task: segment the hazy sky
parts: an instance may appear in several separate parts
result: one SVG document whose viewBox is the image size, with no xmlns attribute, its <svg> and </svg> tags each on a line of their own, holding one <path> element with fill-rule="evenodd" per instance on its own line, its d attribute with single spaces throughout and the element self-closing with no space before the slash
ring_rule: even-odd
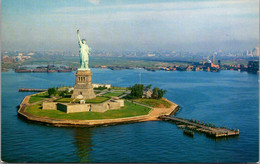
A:
<svg viewBox="0 0 260 164">
<path fill-rule="evenodd" d="M 226 50 L 231 49 L 247 49 L 252 48 L 258 44 L 259 34 L 259 0 L 150 0 L 2 0 L 2 11 L 1 15 L 2 19 L 1 38 L 3 50 L 78 50 L 76 30 L 80 28 L 81 38 L 85 38 L 93 50 L 117 50 L 121 51 L 128 50 L 188 50 L 211 50 L 222 49 Z"/>
</svg>

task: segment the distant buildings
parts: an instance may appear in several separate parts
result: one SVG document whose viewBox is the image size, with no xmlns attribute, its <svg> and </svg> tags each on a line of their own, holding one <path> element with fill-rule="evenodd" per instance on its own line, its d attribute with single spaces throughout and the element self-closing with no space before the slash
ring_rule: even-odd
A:
<svg viewBox="0 0 260 164">
<path fill-rule="evenodd" d="M 259 56 L 259 47 L 255 47 L 252 51 L 253 56 Z"/>
<path fill-rule="evenodd" d="M 219 71 L 219 65 L 216 65 L 214 64 L 215 60 L 215 56 L 213 53 L 212 59 L 212 63 L 209 59 L 209 62 L 205 63 L 204 61 L 203 64 L 203 70 L 208 71 Z M 220 59 L 218 62 L 220 63 Z"/>
<path fill-rule="evenodd" d="M 260 53 L 259 55 L 259 47 L 255 47 L 255 48 L 251 50 L 248 50 L 243 54 L 249 57 L 259 57 Z"/>
<path fill-rule="evenodd" d="M 32 56 L 36 54 L 32 52 L 31 53 L 30 51 L 27 55 Z"/>
<path fill-rule="evenodd" d="M 15 58 L 11 57 L 7 56 L 9 55 L 4 55 L 2 58 L 2 62 L 5 63 L 12 63 L 16 62 Z"/>
<path fill-rule="evenodd" d="M 11 57 L 7 55 L 4 55 L 2 58 L 2 62 L 5 63 L 13 63 L 21 61 L 23 61 L 27 60 L 31 58 L 31 56 L 24 56 L 23 53 L 18 53 L 18 55 L 16 56 Z"/>
<path fill-rule="evenodd" d="M 110 88 L 111 88 L 111 85 L 109 84 L 101 84 L 93 83 L 92 86 L 93 84 L 93 88 L 103 87 Z"/>
<path fill-rule="evenodd" d="M 154 54 L 147 54 L 148 57 L 154 57 L 156 55 Z"/>
</svg>

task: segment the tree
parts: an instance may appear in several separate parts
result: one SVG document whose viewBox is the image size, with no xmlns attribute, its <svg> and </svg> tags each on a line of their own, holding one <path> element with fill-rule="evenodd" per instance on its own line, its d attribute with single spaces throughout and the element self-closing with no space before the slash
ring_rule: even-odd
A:
<svg viewBox="0 0 260 164">
<path fill-rule="evenodd" d="M 152 98 L 158 98 L 158 92 L 159 88 L 158 87 L 154 87 L 153 89 Z"/>
<path fill-rule="evenodd" d="M 68 94 L 69 94 L 69 90 L 70 89 L 66 88 L 65 93 Z"/>
<path fill-rule="evenodd" d="M 54 88 L 50 88 L 49 87 L 48 92 L 49 97 L 50 97 L 56 94 L 56 89 Z"/>
<path fill-rule="evenodd" d="M 152 84 L 150 84 L 146 86 L 146 88 L 151 89 Z"/>
<path fill-rule="evenodd" d="M 132 87 L 131 88 L 131 93 L 130 94 L 132 98 L 142 98 L 143 95 L 144 85 L 140 84 L 136 84 Z"/>
<path fill-rule="evenodd" d="M 159 88 L 157 87 L 156 86 L 153 90 L 152 98 L 153 97 L 154 98 L 158 98 L 158 99 L 162 98 L 167 91 Z"/>
<path fill-rule="evenodd" d="M 162 98 L 163 96 L 167 91 L 162 89 L 159 89 L 158 92 L 158 99 Z"/>
</svg>

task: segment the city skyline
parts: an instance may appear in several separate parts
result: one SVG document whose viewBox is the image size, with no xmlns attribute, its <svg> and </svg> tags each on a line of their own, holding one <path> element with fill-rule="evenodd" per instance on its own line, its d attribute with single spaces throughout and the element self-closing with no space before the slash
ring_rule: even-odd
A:
<svg viewBox="0 0 260 164">
<path fill-rule="evenodd" d="M 259 27 L 259 2 L 256 0 L 235 0 L 224 1 L 220 0 L 214 1 L 203 0 L 199 1 L 160 1 L 154 0 L 150 1 L 146 0 L 138 1 L 125 1 L 117 0 L 113 1 L 95 0 L 79 0 L 71 2 L 66 0 L 48 1 L 30 0 L 21 1 L 9 0 L 4 0 L 2 3 L 2 30 L 1 32 L 2 50 L 67 50 L 71 51 L 76 50 L 78 45 L 74 43 L 77 39 L 75 30 L 80 29 L 82 38 L 85 38 L 92 49 L 99 50 L 127 51 L 132 50 L 169 50 L 204 51 L 217 49 L 230 50 L 242 50 L 250 49 L 258 45 Z"/>
</svg>

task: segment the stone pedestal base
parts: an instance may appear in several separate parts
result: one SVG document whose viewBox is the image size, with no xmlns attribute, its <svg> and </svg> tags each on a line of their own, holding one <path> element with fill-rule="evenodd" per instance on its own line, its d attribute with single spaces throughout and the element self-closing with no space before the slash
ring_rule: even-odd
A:
<svg viewBox="0 0 260 164">
<path fill-rule="evenodd" d="M 96 96 L 93 89 L 92 82 L 92 74 L 90 70 L 78 70 L 75 75 L 76 77 L 76 81 L 74 86 L 74 90 L 72 96 L 72 98 L 76 99 L 91 99 L 96 97 Z"/>
</svg>

